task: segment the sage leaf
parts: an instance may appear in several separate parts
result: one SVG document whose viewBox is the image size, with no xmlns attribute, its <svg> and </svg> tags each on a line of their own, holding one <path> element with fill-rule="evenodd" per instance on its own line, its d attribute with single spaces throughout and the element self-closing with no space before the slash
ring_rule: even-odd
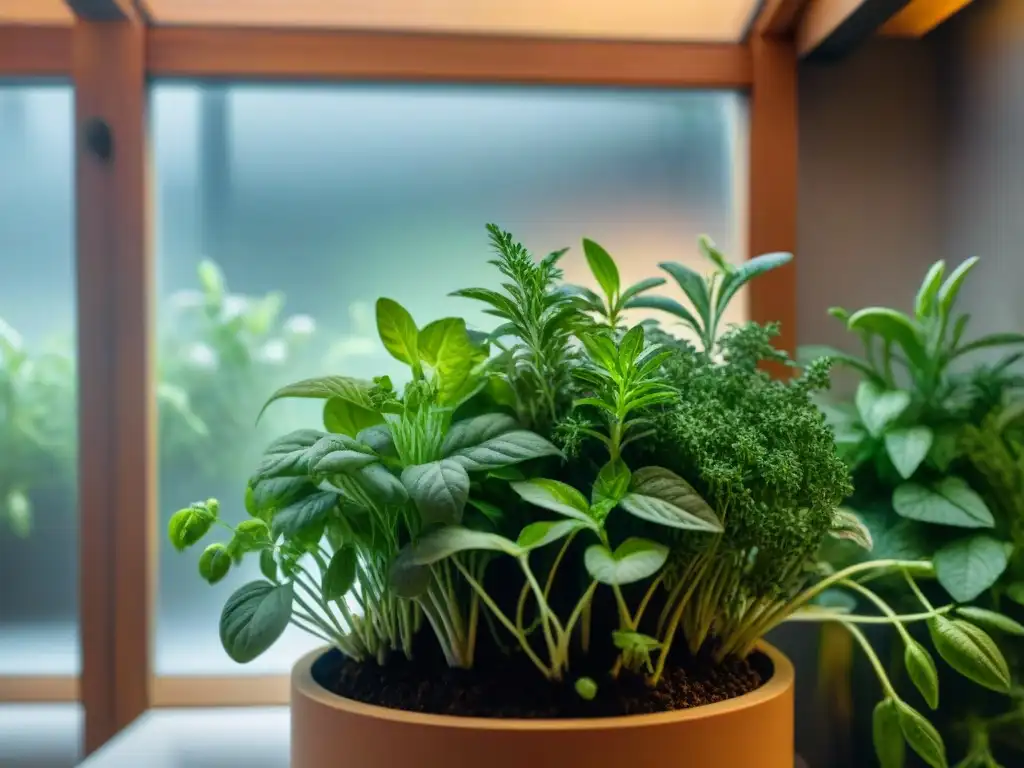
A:
<svg viewBox="0 0 1024 768">
<path fill-rule="evenodd" d="M 253 581 L 242 586 L 228 598 L 220 618 L 220 637 L 223 648 L 233 661 L 243 664 L 252 661 L 268 649 L 281 635 L 287 627 L 292 613 L 293 588 L 290 582 L 276 586 L 268 581 Z"/>
<path fill-rule="evenodd" d="M 669 550 L 666 546 L 650 540 L 634 537 L 626 540 L 613 551 L 601 544 L 593 545 L 584 552 L 585 565 L 589 574 L 597 581 L 611 585 L 624 585 L 644 579 L 656 573 L 664 564 L 667 559 Z"/>
<path fill-rule="evenodd" d="M 414 367 L 419 366 L 418 337 L 418 330 L 412 317 L 406 309 L 396 301 L 381 297 L 376 304 L 376 318 L 378 333 L 385 348 L 395 359 Z"/>
<path fill-rule="evenodd" d="M 924 425 L 906 428 L 890 430 L 885 433 L 884 441 L 888 455 L 902 478 L 909 479 L 922 463 L 931 448 L 934 436 L 932 430 Z"/>
<path fill-rule="evenodd" d="M 971 606 L 961 606 L 956 609 L 957 614 L 967 619 L 972 623 L 982 627 L 1017 636 L 1024 636 L 1024 625 L 1005 615 L 987 609 Z"/>
<path fill-rule="evenodd" d="M 460 464 L 469 472 L 490 470 L 545 456 L 561 456 L 561 452 L 551 443 L 535 433 L 523 430 L 514 430 L 486 440 L 480 444 L 457 450 L 448 455 L 448 459 Z"/>
<path fill-rule="evenodd" d="M 992 638 L 979 628 L 969 622 L 958 619 L 950 619 L 943 616 L 935 616 L 928 620 L 928 628 L 936 649 L 941 657 L 959 673 L 978 684 L 995 691 L 1004 693 L 1009 691 L 1011 682 L 1007 663 Z"/>
<path fill-rule="evenodd" d="M 336 506 L 339 497 L 336 493 L 329 491 L 318 491 L 302 498 L 277 511 L 272 518 L 272 532 L 275 539 L 278 535 L 293 536 L 306 528 L 323 522 L 332 508 Z"/>
<path fill-rule="evenodd" d="M 510 483 L 510 487 L 526 502 L 582 522 L 591 527 L 595 527 L 586 498 L 575 488 L 559 481 L 541 478 Z"/>
<path fill-rule="evenodd" d="M 683 264 L 675 262 L 659 262 L 659 267 L 668 273 L 675 281 L 697 311 L 698 315 L 705 324 L 710 317 L 710 295 L 707 283 L 702 274 Z M 706 239 L 701 237 L 698 241 L 699 248 L 703 248 Z M 728 287 L 723 283 L 722 290 L 719 295 Z M 723 306 L 720 298 L 718 308 Z"/>
<path fill-rule="evenodd" d="M 380 504 L 392 505 L 405 503 L 409 497 L 403 482 L 384 466 L 379 463 L 373 463 L 362 468 L 351 478 Z"/>
<path fill-rule="evenodd" d="M 457 451 L 476 446 L 487 441 L 518 429 L 518 425 L 515 419 L 505 413 L 489 413 L 453 423 L 446 434 L 442 447 L 442 455 L 446 457 Z"/>
<path fill-rule="evenodd" d="M 308 429 L 299 429 L 291 432 L 271 442 L 266 449 L 256 473 L 256 479 L 263 479 L 281 477 L 303 477 L 307 475 L 309 451 L 325 434 L 319 431 Z"/>
<path fill-rule="evenodd" d="M 892 422 L 899 418 L 910 404 L 910 394 L 902 390 L 887 390 L 869 380 L 860 382 L 855 398 L 855 402 L 862 421 L 870 434 L 875 437 L 880 436 Z"/>
<path fill-rule="evenodd" d="M 535 522 L 524 527 L 517 538 L 517 545 L 524 550 L 536 549 L 547 545 L 585 527 L 582 522 L 572 519 L 567 520 Z"/>
<path fill-rule="evenodd" d="M 331 452 L 319 459 L 315 465 L 311 465 L 310 470 L 313 475 L 320 475 L 345 474 L 353 472 L 377 461 L 377 457 L 363 452 L 344 449 Z"/>
<path fill-rule="evenodd" d="M 938 580 L 956 602 L 970 602 L 994 584 L 1006 569 L 1009 561 L 1008 545 L 986 534 L 977 534 L 950 542 L 937 551 L 933 559 Z"/>
<path fill-rule="evenodd" d="M 211 585 L 221 581 L 227 574 L 233 562 L 227 548 L 222 544 L 216 543 L 208 546 L 200 556 L 198 566 L 201 577 Z"/>
<path fill-rule="evenodd" d="M 621 506 L 635 516 L 661 525 L 683 529 L 713 532 L 720 532 L 722 527 L 714 511 L 689 483 L 671 471 L 660 467 L 644 467 L 633 473 L 629 492 L 621 501 Z"/>
<path fill-rule="evenodd" d="M 469 476 L 461 464 L 449 458 L 431 463 L 406 467 L 402 473 L 401 481 L 417 509 L 424 524 L 456 524 L 460 522 L 469 493 L 470 481 Z"/>
<path fill-rule="evenodd" d="M 517 557 L 523 554 L 523 549 L 509 539 L 492 533 L 476 531 L 459 526 L 447 526 L 432 531 L 403 550 L 410 565 L 428 566 L 463 551 L 494 551 Z"/>
<path fill-rule="evenodd" d="M 948 768 L 944 743 L 939 733 L 925 717 L 904 702 L 894 699 L 900 728 L 906 741 L 917 754 L 932 768 Z"/>
<path fill-rule="evenodd" d="M 583 247 L 585 258 L 592 273 L 604 292 L 610 303 L 614 302 L 618 295 L 620 288 L 620 276 L 614 261 L 604 248 L 595 242 L 588 239 L 583 239 Z"/>
<path fill-rule="evenodd" d="M 904 662 L 910 678 L 930 708 L 934 710 L 938 707 L 939 695 L 939 680 L 935 663 L 931 655 L 922 645 L 911 638 L 907 638 L 904 656 Z"/>
<path fill-rule="evenodd" d="M 378 456 L 393 457 L 398 456 L 390 428 L 387 424 L 379 424 L 364 428 L 357 433 L 355 438 L 358 443 L 365 445 L 375 452 Z"/>
<path fill-rule="evenodd" d="M 760 275 L 783 266 L 792 261 L 793 255 L 787 252 L 774 252 L 759 255 L 739 264 L 729 271 L 722 283 L 717 302 L 717 311 L 720 315 L 741 287 L 751 280 Z"/>
<path fill-rule="evenodd" d="M 323 577 L 322 586 L 323 597 L 327 600 L 340 600 L 350 591 L 356 579 L 358 563 L 357 551 L 352 546 L 344 546 L 335 552 Z"/>
<path fill-rule="evenodd" d="M 982 499 L 960 477 L 948 476 L 930 486 L 907 482 L 897 487 L 893 494 L 893 505 L 896 512 L 903 517 L 929 523 L 969 528 L 994 528 L 994 518 Z"/>
<path fill-rule="evenodd" d="M 895 701 L 891 698 L 887 698 L 877 704 L 873 713 L 873 741 L 876 754 L 881 768 L 903 768 L 905 761 L 905 744 Z"/>
<path fill-rule="evenodd" d="M 885 340 L 899 345 L 903 350 L 909 362 L 920 368 L 927 364 L 928 358 L 922 341 L 920 327 L 903 313 L 889 308 L 869 307 L 858 311 L 849 317 L 847 325 L 851 331 L 866 332 L 879 335 Z"/>
</svg>

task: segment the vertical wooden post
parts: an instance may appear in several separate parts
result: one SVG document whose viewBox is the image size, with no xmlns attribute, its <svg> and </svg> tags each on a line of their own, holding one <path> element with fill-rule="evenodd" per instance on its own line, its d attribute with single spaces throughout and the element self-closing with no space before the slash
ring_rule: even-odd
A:
<svg viewBox="0 0 1024 768">
<path fill-rule="evenodd" d="M 754 31 L 750 42 L 753 66 L 753 79 L 750 101 L 749 255 L 753 256 L 772 251 L 797 252 L 797 60 L 793 40 Z M 782 323 L 782 335 L 776 344 L 793 355 L 796 345 L 796 271 L 793 263 L 758 278 L 756 290 L 751 290 L 750 303 L 751 318 L 759 322 L 778 321 Z"/>
<path fill-rule="evenodd" d="M 67 0 L 77 16 L 73 34 L 73 76 L 75 85 L 79 408 L 79 460 L 82 662 L 81 690 L 85 714 L 85 751 L 92 752 L 149 707 L 150 615 L 152 588 L 153 426 L 150 403 L 151 260 L 149 252 L 145 68 L 145 28 L 129 3 L 106 0 Z"/>
</svg>

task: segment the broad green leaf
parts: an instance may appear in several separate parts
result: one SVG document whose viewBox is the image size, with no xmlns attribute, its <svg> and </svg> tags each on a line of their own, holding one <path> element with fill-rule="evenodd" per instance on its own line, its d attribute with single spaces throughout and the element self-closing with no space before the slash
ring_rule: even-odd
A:
<svg viewBox="0 0 1024 768">
<path fill-rule="evenodd" d="M 927 357 L 919 329 L 915 322 L 902 313 L 892 309 L 876 307 L 870 307 L 858 311 L 849 317 L 848 328 L 852 331 L 873 333 L 899 346 L 913 365 L 923 368 L 927 363 Z"/>
<path fill-rule="evenodd" d="M 324 402 L 323 415 L 324 429 L 333 433 L 354 436 L 362 431 L 375 425 L 382 425 L 384 421 L 383 415 L 373 409 L 356 403 L 351 400 L 338 397 L 331 397 Z"/>
<path fill-rule="evenodd" d="M 223 544 L 216 543 L 208 546 L 200 557 L 198 566 L 201 577 L 211 585 L 220 581 L 227 575 L 232 563 L 232 558 Z"/>
<path fill-rule="evenodd" d="M 448 459 L 460 464 L 469 472 L 490 470 L 545 456 L 561 456 L 561 452 L 555 446 L 539 435 L 525 430 L 514 430 L 486 440 L 476 445 L 456 450 L 448 455 Z"/>
<path fill-rule="evenodd" d="M 701 324 L 688 309 L 674 299 L 660 296 L 638 296 L 628 300 L 623 306 L 627 309 L 653 309 L 666 312 L 680 319 L 691 328 L 699 333 L 702 329 Z"/>
<path fill-rule="evenodd" d="M 298 381 L 287 385 L 275 391 L 266 402 L 261 410 L 257 422 L 268 406 L 277 400 L 286 398 L 315 399 L 327 400 L 331 398 L 338 398 L 373 413 L 368 394 L 371 384 L 365 381 L 343 376 L 324 376 Z"/>
<path fill-rule="evenodd" d="M 598 333 L 589 333 L 578 336 L 592 362 L 615 376 L 619 375 L 618 352 L 613 342 L 605 335 Z"/>
<path fill-rule="evenodd" d="M 276 510 L 287 506 L 298 499 L 313 492 L 316 488 L 305 475 L 301 477 L 279 477 L 255 480 L 251 485 L 251 506 L 250 515 L 268 521 Z"/>
<path fill-rule="evenodd" d="M 875 751 L 879 761 L 880 768 L 903 768 L 905 764 L 905 745 L 898 712 L 895 701 L 889 697 L 876 704 L 873 715 L 873 740 Z"/>
<path fill-rule="evenodd" d="M 437 363 L 439 354 L 445 343 L 446 338 L 450 335 L 466 335 L 468 339 L 465 322 L 462 318 L 441 318 L 426 325 L 418 334 L 418 351 L 422 360 L 434 367 Z"/>
<path fill-rule="evenodd" d="M 351 477 L 363 490 L 371 495 L 378 504 L 391 505 L 404 503 L 409 498 L 402 481 L 381 464 L 377 463 L 363 467 Z"/>
<path fill-rule="evenodd" d="M 960 606 L 956 608 L 956 613 L 976 625 L 988 629 L 1016 636 L 1024 636 L 1024 625 L 1009 617 L 991 610 L 972 606 Z"/>
<path fill-rule="evenodd" d="M 405 547 L 394 559 L 388 573 L 388 581 L 391 591 L 398 597 L 410 600 L 420 597 L 426 592 L 430 585 L 432 576 L 429 566 L 413 563 L 411 557 L 411 547 Z M 440 530 L 449 530 L 448 527 Z"/>
<path fill-rule="evenodd" d="M 443 405 L 453 405 L 460 401 L 468 388 L 472 385 L 470 376 L 478 355 L 478 348 L 474 346 L 466 328 L 465 321 L 460 318 L 447 318 L 428 324 L 419 334 L 419 355 L 435 369 L 439 383 L 439 402 Z"/>
<path fill-rule="evenodd" d="M 492 551 L 506 554 L 516 558 L 525 553 L 522 548 L 507 538 L 491 533 L 475 531 L 459 526 L 447 526 L 433 531 L 406 548 L 409 564 L 423 566 L 431 565 L 463 551 Z"/>
<path fill-rule="evenodd" d="M 230 658 L 238 663 L 248 663 L 266 651 L 281 635 L 288 626 L 292 612 L 293 588 L 290 582 L 278 586 L 266 581 L 253 581 L 242 586 L 228 598 L 220 617 L 220 636 L 223 647 Z"/>
<path fill-rule="evenodd" d="M 996 333 L 981 337 L 958 348 L 953 354 L 953 358 L 975 351 L 982 349 L 1015 345 L 1020 344 L 1024 344 L 1024 334 L 1018 333 Z"/>
<path fill-rule="evenodd" d="M 265 549 L 260 552 L 259 561 L 260 570 L 264 577 L 271 581 L 276 581 L 277 577 L 277 563 L 272 549 Z"/>
<path fill-rule="evenodd" d="M 898 700 L 894 700 L 898 716 L 899 724 L 905 740 L 918 755 L 932 768 L 947 768 L 946 750 L 941 736 L 926 718 L 904 702 Z"/>
<path fill-rule="evenodd" d="M 937 298 L 941 312 L 947 316 L 952 309 L 967 274 L 978 262 L 978 257 L 970 257 L 953 270 L 939 289 Z"/>
<path fill-rule="evenodd" d="M 1014 602 L 1020 605 L 1024 606 L 1024 581 L 1019 581 L 1011 583 L 1007 586 L 1005 592 L 1007 597 Z"/>
<path fill-rule="evenodd" d="M 523 528 L 519 535 L 516 544 L 524 550 L 531 550 L 545 546 L 587 526 L 580 521 L 573 519 L 535 522 Z"/>
<path fill-rule="evenodd" d="M 620 289 L 620 278 L 618 270 L 612 257 L 598 244 L 588 239 L 583 239 L 584 254 L 590 269 L 608 299 L 609 303 L 613 303 L 617 297 Z"/>
<path fill-rule="evenodd" d="M 451 425 L 442 444 L 442 456 L 448 456 L 457 451 L 477 446 L 491 439 L 516 430 L 518 426 L 516 420 L 507 414 L 499 413 L 489 413 L 456 422 Z"/>
<path fill-rule="evenodd" d="M 644 329 L 642 325 L 634 325 L 625 335 L 619 345 L 619 358 L 620 366 L 625 370 L 632 366 L 639 356 L 643 349 L 644 343 Z"/>
<path fill-rule="evenodd" d="M 620 299 L 620 304 L 624 304 L 634 297 L 654 288 L 664 285 L 666 281 L 662 278 L 647 278 L 636 283 L 622 292 Z"/>
<path fill-rule="evenodd" d="M 172 544 L 178 551 L 182 551 L 198 542 L 211 528 L 217 517 L 205 503 L 197 503 L 175 513 L 171 518 L 168 525 L 169 538 Z"/>
<path fill-rule="evenodd" d="M 928 627 L 935 647 L 941 657 L 952 667 L 964 676 L 982 686 L 1004 694 L 1010 690 L 1011 680 L 1006 661 L 991 637 L 975 625 L 960 619 L 950 619 L 940 615 L 928 619 Z"/>
<path fill-rule="evenodd" d="M 281 477 L 305 477 L 308 473 L 309 449 L 325 436 L 323 432 L 307 429 L 300 429 L 289 433 L 273 441 L 266 449 L 256 473 L 256 478 L 263 479 Z"/>
<path fill-rule="evenodd" d="M 834 538 L 851 541 L 867 551 L 871 551 L 873 547 L 873 538 L 869 529 L 860 518 L 855 511 L 846 507 L 839 507 L 835 511 L 829 532 Z"/>
<path fill-rule="evenodd" d="M 662 567 L 667 559 L 669 550 L 665 545 L 645 539 L 633 537 L 626 540 L 613 552 L 601 544 L 593 545 L 585 551 L 585 565 L 592 578 L 599 582 L 611 585 L 624 585 L 650 577 Z"/>
<path fill-rule="evenodd" d="M 774 252 L 757 256 L 736 266 L 723 280 L 717 303 L 717 310 L 720 315 L 724 312 L 729 303 L 742 286 L 751 280 L 767 272 L 783 266 L 790 262 L 794 256 L 790 253 L 784 252 Z"/>
<path fill-rule="evenodd" d="M 659 467 L 644 467 L 633 473 L 629 493 L 621 500 L 621 506 L 636 517 L 665 526 L 698 531 L 719 532 L 723 529 L 711 506 L 683 479 L 669 470 Z"/>
<path fill-rule="evenodd" d="M 976 534 L 952 541 L 937 551 L 934 557 L 934 562 L 938 580 L 954 600 L 962 603 L 972 601 L 995 583 L 1007 568 L 1010 545 L 1000 541 L 986 534 Z"/>
<path fill-rule="evenodd" d="M 585 497 L 573 487 L 555 480 L 545 479 L 534 479 L 525 481 L 513 482 L 509 485 L 525 502 L 583 522 L 592 527 L 596 525 L 590 515 L 590 508 Z"/>
<path fill-rule="evenodd" d="M 469 493 L 470 479 L 464 466 L 451 458 L 425 464 L 406 467 L 402 473 L 402 482 L 420 514 L 421 519 L 425 525 L 438 524 L 452 525 L 460 522 Z"/>
<path fill-rule="evenodd" d="M 949 476 L 930 486 L 907 482 L 897 487 L 893 494 L 893 507 L 898 514 L 906 518 L 936 524 L 969 528 L 990 528 L 994 526 L 993 516 L 981 498 L 961 478 Z"/>
<path fill-rule="evenodd" d="M 631 479 L 631 474 L 625 463 L 620 458 L 606 463 L 599 472 L 592 490 L 592 503 L 596 505 L 601 502 L 608 502 L 611 507 L 619 503 L 628 491 Z"/>
<path fill-rule="evenodd" d="M 336 493 L 329 491 L 318 491 L 295 501 L 275 513 L 272 520 L 272 531 L 274 536 L 283 535 L 287 537 L 295 535 L 306 528 L 323 522 L 337 503 L 339 498 Z"/>
<path fill-rule="evenodd" d="M 379 424 L 360 430 L 355 436 L 356 441 L 370 448 L 380 456 L 396 457 L 397 453 L 393 438 L 388 424 Z"/>
<path fill-rule="evenodd" d="M 377 457 L 366 453 L 347 449 L 330 451 L 309 468 L 311 473 L 317 475 L 346 474 L 353 472 L 377 461 Z"/>
<path fill-rule="evenodd" d="M 904 662 L 910 678 L 930 708 L 934 710 L 938 707 L 939 695 L 939 680 L 935 663 L 928 651 L 920 643 L 908 637 L 904 655 Z"/>
<path fill-rule="evenodd" d="M 857 408 L 862 421 L 871 435 L 877 437 L 881 435 L 892 422 L 899 418 L 909 405 L 911 398 L 908 392 L 901 390 L 887 390 L 868 380 L 864 380 L 859 384 L 855 399 Z"/>
<path fill-rule="evenodd" d="M 307 463 L 307 469 L 310 473 L 314 473 L 314 468 L 329 454 L 340 453 L 344 455 L 334 461 L 339 467 L 346 462 L 344 456 L 349 456 L 349 463 L 354 464 L 349 471 L 354 471 L 365 465 L 377 461 L 377 457 L 369 446 L 360 443 L 352 437 L 342 434 L 329 434 L 322 437 L 304 452 Z"/>
<path fill-rule="evenodd" d="M 680 263 L 670 262 L 659 263 L 660 268 L 667 272 L 673 278 L 690 301 L 703 322 L 710 317 L 710 296 L 707 283 L 703 276 L 689 267 Z"/>
<path fill-rule="evenodd" d="M 322 586 L 323 597 L 327 600 L 342 600 L 351 589 L 356 579 L 358 563 L 358 557 L 356 549 L 350 546 L 344 546 L 335 552 L 323 577 Z"/>
<path fill-rule="evenodd" d="M 935 299 L 938 292 L 945 269 L 945 263 L 942 259 L 931 266 L 918 291 L 915 302 L 915 314 L 920 322 L 932 313 L 935 305 Z"/>
<path fill-rule="evenodd" d="M 394 300 L 379 297 L 376 304 L 376 317 L 378 333 L 384 346 L 393 357 L 415 368 L 419 365 L 418 332 L 415 322 L 407 310 Z"/>
<path fill-rule="evenodd" d="M 931 448 L 934 436 L 932 430 L 925 426 L 917 426 L 895 429 L 886 431 L 884 438 L 885 445 L 889 457 L 903 479 L 909 479 L 922 463 Z"/>
<path fill-rule="evenodd" d="M 959 438 L 959 430 L 954 426 L 941 427 L 933 431 L 933 442 L 927 457 L 928 463 L 935 468 L 944 473 L 948 470 L 954 460 L 959 457 L 962 451 Z"/>
</svg>

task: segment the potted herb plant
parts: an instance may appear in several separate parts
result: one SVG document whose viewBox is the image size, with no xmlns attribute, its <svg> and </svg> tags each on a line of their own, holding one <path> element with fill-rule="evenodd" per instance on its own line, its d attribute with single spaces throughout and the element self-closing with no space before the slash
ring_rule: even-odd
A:
<svg viewBox="0 0 1024 768">
<path fill-rule="evenodd" d="M 375 307 L 383 347 L 409 367 L 410 381 L 400 388 L 384 376 L 367 383 L 338 375 L 284 386 L 269 399 L 314 398 L 324 401 L 324 428 L 296 430 L 270 443 L 245 492 L 250 519 L 237 526 L 223 525 L 215 498 L 195 503 L 172 517 L 169 538 L 179 550 L 195 545 L 216 525 L 231 530 L 230 540 L 206 546 L 200 561 L 201 576 L 215 584 L 247 553 L 259 558 L 263 576 L 229 596 L 220 620 L 220 639 L 231 658 L 245 664 L 267 649 L 290 623 L 308 630 L 330 645 L 297 662 L 292 679 L 292 767 L 321 768 L 343 759 L 367 768 L 404 764 L 518 766 L 529 760 L 570 766 L 659 765 L 678 754 L 693 768 L 730 766 L 789 767 L 793 764 L 792 667 L 762 636 L 786 619 L 841 621 L 861 639 L 857 624 L 881 619 L 840 613 L 815 603 L 830 587 L 870 593 L 863 580 L 896 572 L 914 589 L 934 572 L 927 560 L 891 558 L 824 573 L 815 560 L 822 541 L 833 534 L 868 543 L 865 529 L 835 508 L 850 491 L 848 471 L 810 394 L 828 384 L 828 362 L 820 360 L 789 380 L 771 379 L 761 364 L 788 362 L 770 343 L 778 328 L 751 323 L 720 330 L 718 319 L 745 283 L 791 258 L 773 253 L 734 266 L 706 238 L 699 241 L 711 272 L 705 276 L 681 264 L 662 264 L 689 302 L 652 294 L 661 277 L 623 287 L 614 261 L 597 243 L 584 241 L 583 251 L 601 292 L 561 284 L 561 250 L 537 261 L 508 233 L 490 226 L 501 289 L 467 288 L 455 295 L 483 303 L 500 324 L 487 334 L 473 332 L 460 317 L 446 317 L 420 326 L 397 302 L 382 297 Z M 942 738 L 912 705 L 888 688 L 883 709 L 887 750 L 902 750 L 905 742 L 936 766 L 946 765 Z M 898 616 L 883 603 L 886 622 L 942 619 L 957 637 L 986 637 L 975 625 L 948 619 L 950 605 Z M 697 346 L 653 324 L 630 324 L 622 313 L 639 308 L 660 310 L 680 322 Z M 959 665 L 997 662 L 955 642 L 947 652 Z M 928 651 L 915 645 L 925 691 L 937 685 Z"/>
<path fill-rule="evenodd" d="M 856 491 L 848 501 L 873 534 L 876 555 L 933 559 L 939 586 L 958 604 L 957 614 L 1019 644 L 1024 628 L 1013 616 L 1024 601 L 1024 414 L 1024 378 L 1012 368 L 1024 355 L 1012 350 L 1024 346 L 1024 333 L 999 333 L 971 339 L 967 332 L 970 316 L 956 313 L 957 294 L 978 259 L 971 258 L 948 274 L 942 260 L 931 266 L 917 293 L 912 315 L 888 308 L 870 307 L 852 313 L 838 307 L 829 311 L 863 340 L 864 355 L 856 356 L 817 346 L 805 351 L 810 358 L 825 354 L 857 374 L 859 382 L 853 402 L 823 405 L 843 454 L 854 472 Z M 1005 699 L 988 701 L 974 693 L 955 697 L 954 716 L 966 729 L 964 768 L 988 768 L 995 765 L 995 736 L 1017 733 L 1024 722 L 1024 690 L 1002 662 L 961 670 L 971 680 L 1000 694 L 1015 693 L 1016 700 L 1008 712 Z M 841 566 L 861 557 L 854 551 L 832 548 L 832 561 Z M 928 628 L 938 643 L 946 642 L 947 622 L 931 621 Z M 977 364 L 977 352 L 1001 355 L 993 364 Z M 990 642 L 980 636 L 971 642 L 990 654 Z"/>
</svg>

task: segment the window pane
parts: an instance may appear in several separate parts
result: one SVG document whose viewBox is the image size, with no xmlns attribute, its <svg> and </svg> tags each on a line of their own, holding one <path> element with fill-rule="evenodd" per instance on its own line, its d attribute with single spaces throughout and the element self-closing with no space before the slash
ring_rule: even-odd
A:
<svg viewBox="0 0 1024 768">
<path fill-rule="evenodd" d="M 70 85 L 0 85 L 0 324 L 0 500 L 0 675 L 24 674 L 75 675 L 79 669 L 77 626 L 77 522 L 75 474 L 76 408 L 73 358 L 75 318 L 73 195 L 73 97 Z"/>
<path fill-rule="evenodd" d="M 223 500 L 222 516 L 240 519 L 244 485 L 268 436 L 299 426 L 317 426 L 319 409 L 313 403 L 275 403 L 257 431 L 252 422 L 262 400 L 282 381 L 331 372 L 365 377 L 388 373 L 400 379 L 403 367 L 383 353 L 374 332 L 373 301 L 383 293 L 405 304 L 420 324 L 452 312 L 485 329 L 495 324 L 469 301 L 446 297 L 455 288 L 496 283 L 483 224 L 498 222 L 540 254 L 569 245 L 575 250 L 564 262 L 570 280 L 592 284 L 578 245 L 583 235 L 595 239 L 618 258 L 624 280 L 631 282 L 656 274 L 658 261 L 673 260 L 699 265 L 695 238 L 706 231 L 734 258 L 743 258 L 746 160 L 744 101 L 732 93 L 448 86 L 200 86 L 164 83 L 154 87 L 152 110 L 159 199 L 158 248 L 161 339 L 160 525 L 164 526 L 175 509 L 213 494 Z M 249 563 L 212 588 L 196 576 L 197 551 L 179 555 L 165 541 L 161 549 L 157 667 L 160 674 L 283 672 L 312 641 L 298 633 L 246 668 L 234 667 L 218 646 L 217 613 L 231 590 L 258 573 Z M 203 257 L 218 263 L 229 289 L 222 296 L 211 272 L 203 295 L 197 270 Z M 745 317 L 744 302 L 737 302 L 732 321 Z"/>
<path fill-rule="evenodd" d="M 0 765 L 15 768 L 72 768 L 80 763 L 83 722 L 82 707 L 78 704 L 0 704 Z"/>
</svg>

